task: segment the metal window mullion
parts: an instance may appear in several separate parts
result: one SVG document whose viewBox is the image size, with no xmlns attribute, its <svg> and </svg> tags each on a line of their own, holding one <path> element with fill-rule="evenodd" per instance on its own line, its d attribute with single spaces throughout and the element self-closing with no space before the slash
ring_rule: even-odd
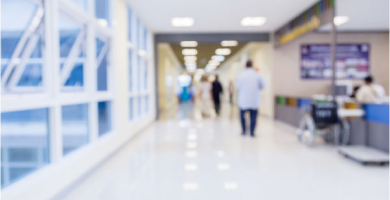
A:
<svg viewBox="0 0 390 200">
<path fill-rule="evenodd" d="M 49 112 L 50 144 L 50 159 L 51 163 L 58 163 L 62 159 L 63 155 L 62 127 L 62 108 L 60 103 L 59 103 L 61 86 L 60 81 L 60 62 L 60 45 L 58 41 L 60 41 L 59 30 L 59 8 L 58 1 L 46 1 L 45 5 L 47 11 L 45 20 L 48 25 L 46 31 L 46 36 L 51 36 L 47 40 L 46 46 L 47 56 L 49 60 L 48 66 L 53 66 L 51 67 L 46 67 L 48 76 L 46 78 L 49 92 L 53 99 L 55 103 L 50 107 Z"/>
<path fill-rule="evenodd" d="M 42 7 L 39 7 L 35 13 L 33 17 L 33 19 L 28 27 L 21 37 L 17 45 L 3 74 L 3 77 L 1 81 L 3 87 L 5 86 L 14 67 L 15 67 L 14 61 L 17 57 L 18 58 L 22 51 L 25 44 L 32 34 L 34 34 L 35 30 L 34 31 L 34 26 L 37 26 L 33 23 L 37 20 L 38 17 L 42 18 L 39 20 L 42 20 L 43 11 Z"/>
<path fill-rule="evenodd" d="M 76 39 L 75 43 L 74 43 L 70 52 L 64 64 L 61 75 L 61 85 L 65 85 L 65 84 L 71 73 L 74 67 L 75 63 L 75 61 L 79 55 L 81 50 L 80 49 L 81 46 L 83 41 L 84 35 L 84 31 L 81 31 L 81 32 Z"/>
<path fill-rule="evenodd" d="M 105 56 L 107 55 L 108 49 L 108 44 L 106 43 L 103 47 L 99 55 L 98 55 L 96 63 L 97 63 L 96 65 L 96 69 L 98 69 Z"/>
<path fill-rule="evenodd" d="M 12 88 L 16 86 L 22 76 L 23 73 L 26 67 L 27 63 L 37 44 L 40 36 L 36 33 L 35 33 L 28 42 L 24 52 L 23 53 L 21 57 L 21 63 L 16 67 L 12 76 L 13 77 L 10 77 L 9 87 Z"/>
<path fill-rule="evenodd" d="M 90 95 L 92 100 L 89 104 L 89 108 L 88 112 L 89 116 L 88 118 L 89 122 L 89 134 L 90 142 L 97 140 L 99 136 L 98 123 L 98 100 L 91 97 L 96 95 L 97 89 L 97 72 L 98 66 L 96 56 L 96 37 L 97 37 L 95 24 L 94 21 L 96 20 L 91 20 L 87 23 L 86 42 L 86 64 L 84 68 L 84 73 L 86 92 Z M 95 0 L 88 0 L 89 12 L 88 12 L 92 19 L 95 19 Z"/>
</svg>

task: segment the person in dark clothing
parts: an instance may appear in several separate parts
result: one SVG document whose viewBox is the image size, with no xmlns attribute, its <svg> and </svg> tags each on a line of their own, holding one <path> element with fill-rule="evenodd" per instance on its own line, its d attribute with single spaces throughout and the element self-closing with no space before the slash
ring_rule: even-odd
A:
<svg viewBox="0 0 390 200">
<path fill-rule="evenodd" d="M 219 115 L 221 105 L 220 96 L 223 92 L 223 89 L 221 83 L 220 84 L 218 74 L 215 78 L 215 80 L 212 84 L 212 94 L 215 110 L 217 115 Z"/>
</svg>

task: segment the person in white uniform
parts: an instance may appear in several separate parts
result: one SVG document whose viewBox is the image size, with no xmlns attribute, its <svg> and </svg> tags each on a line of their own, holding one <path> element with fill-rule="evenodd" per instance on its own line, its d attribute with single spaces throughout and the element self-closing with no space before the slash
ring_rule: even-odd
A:
<svg viewBox="0 0 390 200">
<path fill-rule="evenodd" d="M 377 84 L 374 83 L 373 77 L 369 76 L 364 79 L 365 83 L 364 85 L 359 88 L 356 94 L 356 99 L 358 102 L 365 103 L 381 103 L 383 99 L 385 96 L 385 91 L 383 87 L 381 85 Z"/>
<path fill-rule="evenodd" d="M 204 76 L 203 78 L 202 76 L 202 81 L 200 87 L 200 92 L 201 108 L 202 114 L 208 116 L 210 115 L 211 105 L 211 92 L 212 87 L 210 82 L 208 81 L 206 76 Z"/>
<path fill-rule="evenodd" d="M 255 137 L 255 130 L 257 117 L 258 109 L 260 105 L 260 90 L 264 88 L 264 83 L 263 79 L 259 73 L 252 67 L 252 62 L 248 61 L 246 64 L 247 69 L 239 75 L 236 81 L 236 87 L 238 91 L 238 106 L 240 109 L 240 114 L 242 129 L 242 134 L 245 135 L 246 131 L 246 127 L 245 114 L 248 110 L 250 113 L 250 133 L 252 137 Z"/>
</svg>

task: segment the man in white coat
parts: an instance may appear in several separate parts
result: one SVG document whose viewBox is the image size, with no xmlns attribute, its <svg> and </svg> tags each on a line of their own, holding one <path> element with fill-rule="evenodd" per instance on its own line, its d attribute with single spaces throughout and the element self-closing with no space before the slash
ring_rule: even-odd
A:
<svg viewBox="0 0 390 200">
<path fill-rule="evenodd" d="M 258 111 L 260 104 L 260 90 L 264 88 L 264 83 L 263 79 L 259 73 L 254 69 L 253 70 L 252 62 L 248 61 L 246 64 L 246 70 L 241 73 L 238 77 L 236 83 L 236 87 L 238 91 L 238 106 L 240 109 L 240 114 L 242 129 L 242 134 L 245 135 L 246 131 L 246 125 L 245 114 L 248 110 L 250 113 L 250 133 L 252 137 L 255 137 L 255 130 Z"/>
</svg>

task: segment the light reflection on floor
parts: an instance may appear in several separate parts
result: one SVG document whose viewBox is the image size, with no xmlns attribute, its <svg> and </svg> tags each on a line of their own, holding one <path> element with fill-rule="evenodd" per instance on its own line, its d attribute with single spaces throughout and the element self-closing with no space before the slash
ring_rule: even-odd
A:
<svg viewBox="0 0 390 200">
<path fill-rule="evenodd" d="M 257 131 L 258 137 L 254 139 L 241 136 L 239 122 L 225 106 L 222 117 L 217 117 L 197 119 L 191 109 L 184 111 L 177 116 L 173 116 L 160 121 L 152 125 L 140 135 L 93 173 L 65 197 L 66 200 L 219 200 L 254 200 L 265 199 L 280 200 L 293 199 L 306 200 L 353 199 L 364 200 L 368 199 L 383 200 L 389 198 L 388 168 L 375 166 L 365 167 L 338 155 L 336 150 L 333 146 L 319 145 L 315 148 L 308 148 L 298 143 L 295 134 L 295 129 L 267 118 L 260 118 Z M 186 105 L 191 108 L 190 104 Z"/>
</svg>

